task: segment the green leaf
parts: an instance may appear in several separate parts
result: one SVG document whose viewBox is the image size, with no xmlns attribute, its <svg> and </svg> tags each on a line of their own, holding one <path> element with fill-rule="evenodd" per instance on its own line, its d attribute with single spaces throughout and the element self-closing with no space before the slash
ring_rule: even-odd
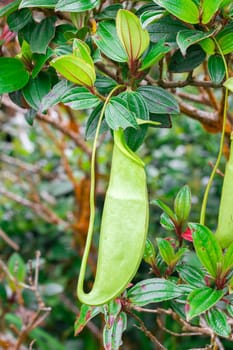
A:
<svg viewBox="0 0 233 350">
<path fill-rule="evenodd" d="M 28 110 L 24 115 L 24 117 L 27 123 L 31 126 L 33 125 L 35 118 L 37 114 L 37 110 L 36 110 L 32 108 Z"/>
<path fill-rule="evenodd" d="M 38 53 L 41 54 L 45 54 L 47 50 L 49 44 L 55 34 L 55 27 L 56 17 L 54 16 L 52 17 L 48 17 L 44 19 L 38 24 L 33 27 L 33 30 L 31 34 L 30 41 L 30 45 L 32 52 Z"/>
<path fill-rule="evenodd" d="M 118 37 L 117 36 L 116 27 L 114 21 L 103 21 L 99 23 L 96 34 L 93 37 L 94 40 L 99 49 L 108 57 L 113 60 L 119 62 L 126 62 L 127 60 L 127 55 Z"/>
<path fill-rule="evenodd" d="M 218 266 L 222 261 L 223 257 L 222 256 L 222 252 L 221 248 L 214 235 L 208 228 L 200 224 L 190 224 L 190 228 L 194 230 L 193 235 L 193 243 L 198 257 L 201 262 L 210 274 L 214 279 L 217 275 L 218 270 Z"/>
<path fill-rule="evenodd" d="M 116 81 L 108 77 L 104 76 L 97 75 L 95 83 L 95 86 L 100 93 L 105 95 L 109 93 L 117 84 Z"/>
<path fill-rule="evenodd" d="M 20 2 L 20 0 L 14 0 L 16 1 L 12 1 L 8 4 L 0 8 L 0 17 L 7 16 L 8 16 L 12 13 L 18 9 Z"/>
<path fill-rule="evenodd" d="M 160 219 L 160 223 L 162 227 L 169 231 L 173 231 L 175 230 L 175 226 L 174 223 L 166 213 L 165 212 L 161 214 Z"/>
<path fill-rule="evenodd" d="M 32 72 L 32 76 L 33 80 L 37 76 L 44 66 L 45 63 L 53 54 L 52 48 L 51 50 L 49 46 L 45 54 L 39 54 L 35 53 L 32 55 L 32 59 L 34 62 L 34 66 Z"/>
<path fill-rule="evenodd" d="M 26 9 L 21 9 L 23 10 L 16 11 L 9 15 L 7 19 L 7 22 L 10 30 L 14 32 L 18 32 L 21 29 L 28 23 L 32 20 L 32 15 L 30 10 Z"/>
<path fill-rule="evenodd" d="M 224 78 L 226 73 L 225 70 L 225 66 L 222 57 L 219 55 L 213 55 L 209 57 L 208 62 L 208 71 L 211 79 L 214 83 L 219 84 L 223 81 Z"/>
<path fill-rule="evenodd" d="M 98 97 L 97 97 L 91 93 L 90 93 L 88 89 L 83 87 L 74 87 L 62 96 L 61 102 L 67 105 L 71 108 L 75 110 L 79 110 L 92 108 L 97 106 L 98 105 L 100 101 Z"/>
<path fill-rule="evenodd" d="M 200 65 L 205 59 L 206 55 L 202 48 L 198 45 L 193 45 L 187 49 L 187 52 L 185 58 L 182 54 L 180 50 L 176 51 L 172 57 L 168 66 L 168 70 L 171 72 L 176 73 L 189 72 Z"/>
<path fill-rule="evenodd" d="M 142 24 L 142 27 L 145 28 L 150 24 L 158 20 L 163 17 L 166 13 L 163 9 L 155 7 L 154 9 L 151 9 L 143 12 L 140 17 L 140 20 Z"/>
<path fill-rule="evenodd" d="M 40 110 L 43 114 L 49 108 L 55 105 L 60 102 L 64 94 L 71 90 L 72 87 L 73 89 L 73 84 L 72 84 L 66 80 L 62 80 L 54 86 L 53 87 L 51 91 L 42 99 L 40 107 Z"/>
<path fill-rule="evenodd" d="M 150 40 L 153 42 L 157 42 L 161 40 L 165 40 L 168 44 L 169 43 L 176 45 L 176 37 L 178 32 L 182 30 L 188 29 L 185 24 L 169 16 L 160 19 L 155 23 L 148 26 L 148 31 L 150 35 Z"/>
<path fill-rule="evenodd" d="M 105 349 L 114 350 L 118 350 L 122 344 L 122 335 L 125 330 L 126 330 L 127 326 L 127 316 L 125 312 L 121 312 L 115 317 L 110 314 L 109 318 L 111 318 L 111 325 L 110 327 L 106 324 L 103 331 L 103 339 L 104 347 Z"/>
<path fill-rule="evenodd" d="M 141 120 L 141 122 L 150 120 L 149 119 L 149 112 L 146 104 L 144 101 L 143 97 L 138 93 L 134 91 L 127 91 L 119 95 L 127 104 L 127 106 L 128 110 L 135 114 L 136 118 Z M 127 128 L 124 133 L 125 134 L 125 138 L 128 145 L 133 151 L 136 151 L 143 142 L 146 134 L 147 133 L 148 125 L 139 125 L 138 129 L 132 128 Z"/>
<path fill-rule="evenodd" d="M 177 219 L 174 212 L 165 204 L 160 200 L 152 200 L 151 203 L 152 205 L 156 205 L 157 206 L 165 212 L 169 217 L 170 218 L 175 221 L 177 220 Z"/>
<path fill-rule="evenodd" d="M 183 30 L 178 32 L 177 37 L 177 44 L 179 47 L 183 56 L 185 55 L 188 48 L 188 47 L 201 41 L 213 35 L 215 31 L 216 30 L 212 30 L 208 32 L 204 32 L 196 30 L 191 30 L 187 29 L 189 30 Z"/>
<path fill-rule="evenodd" d="M 74 0 L 59 0 L 56 6 L 55 10 L 58 11 L 77 12 L 82 12 L 91 10 L 99 5 L 100 1 L 98 0 L 78 0 L 80 1 Z"/>
<path fill-rule="evenodd" d="M 106 107 L 105 114 L 105 118 L 108 125 L 111 129 L 116 130 L 119 128 L 123 128 L 124 129 L 128 127 L 132 127 L 136 129 L 138 128 L 138 127 L 135 114 L 131 112 L 128 108 L 127 104 L 124 100 L 119 97 L 112 97 Z"/>
<path fill-rule="evenodd" d="M 164 89 L 160 88 L 161 87 L 149 86 L 140 86 L 137 91 L 142 95 L 147 105 L 149 110 L 151 113 L 162 114 L 178 114 L 179 112 L 179 108 L 178 104 L 173 95 Z"/>
<path fill-rule="evenodd" d="M 20 89 L 26 85 L 29 79 L 29 74 L 25 68 L 24 64 L 18 59 L 9 57 L 0 57 L 0 65 L 1 69 L 0 80 L 0 94 L 12 92 Z"/>
<path fill-rule="evenodd" d="M 205 284 L 204 275 L 203 271 L 199 269 L 195 266 L 193 266 L 185 264 L 186 265 L 180 265 L 176 267 L 176 269 L 178 272 L 181 279 L 192 286 L 199 288 L 199 287 L 203 287 Z"/>
<path fill-rule="evenodd" d="M 19 288 L 19 287 L 17 283 L 22 283 L 25 281 L 26 275 L 26 265 L 23 260 L 21 256 L 17 253 L 13 253 L 8 260 L 7 265 L 9 271 L 12 276 L 16 279 L 16 283 L 15 283 L 10 280 L 9 279 L 9 284 L 12 290 L 15 291 Z"/>
<path fill-rule="evenodd" d="M 89 47 L 86 43 L 79 39 L 75 38 L 73 41 L 73 53 L 75 56 L 80 58 L 83 59 L 83 60 L 94 68 L 94 63 L 91 56 L 91 52 Z"/>
<path fill-rule="evenodd" d="M 116 25 L 117 33 L 122 45 L 124 48 L 128 56 L 130 64 L 138 59 L 147 48 L 149 45 L 150 40 L 148 32 L 142 28 L 139 18 L 134 14 L 128 10 L 120 9 L 117 14 L 116 21 Z"/>
<path fill-rule="evenodd" d="M 79 85 L 91 87 L 94 85 L 95 79 L 96 77 L 94 68 L 85 61 L 82 59 L 73 55 L 66 55 L 53 59 L 49 64 L 53 67 L 62 75 L 68 80 L 74 83 Z"/>
<path fill-rule="evenodd" d="M 169 114 L 162 114 L 150 113 L 150 119 L 151 121 L 161 123 L 156 127 L 163 128 L 171 128 L 172 126 L 171 118 Z"/>
<path fill-rule="evenodd" d="M 211 288 L 207 287 L 203 287 L 205 288 L 199 288 L 190 293 L 189 297 L 188 298 L 189 310 L 187 314 L 187 316 L 188 320 L 189 320 L 205 312 L 216 304 L 224 295 L 225 294 L 223 290 L 215 290 Z"/>
<path fill-rule="evenodd" d="M 146 241 L 144 252 L 143 258 L 145 261 L 146 262 L 151 265 L 154 264 L 155 260 L 155 251 L 153 243 L 148 239 Z"/>
<path fill-rule="evenodd" d="M 164 7 L 167 11 L 175 16 L 180 19 L 191 24 L 194 24 L 199 23 L 199 12 L 198 8 L 192 0 L 181 0 L 177 1 L 171 0 L 154 0 L 154 2 L 162 7 Z"/>
<path fill-rule="evenodd" d="M 158 62 L 164 57 L 167 52 L 171 51 L 172 47 L 167 44 L 164 39 L 161 39 L 159 42 L 154 45 L 155 44 L 151 44 L 149 49 L 146 53 L 142 59 L 141 67 L 140 67 L 139 71 L 141 71 L 147 69 Z"/>
<path fill-rule="evenodd" d="M 168 240 L 160 238 L 157 238 L 157 241 L 159 252 L 162 258 L 168 266 L 172 265 L 173 262 L 175 257 L 175 253 L 173 248 L 171 244 Z"/>
<path fill-rule="evenodd" d="M 79 333 L 80 333 L 88 322 L 102 311 L 102 307 L 97 307 L 85 305 L 83 304 L 81 307 L 80 313 L 79 314 L 76 319 L 74 327 L 76 337 Z"/>
<path fill-rule="evenodd" d="M 232 244 L 228 247 L 226 252 L 223 258 L 222 271 L 224 273 L 228 272 L 232 269 L 233 265 L 233 243 L 230 243 Z"/>
<path fill-rule="evenodd" d="M 209 310 L 208 311 L 205 317 L 207 324 L 214 332 L 216 334 L 223 337 L 227 337 L 229 336 L 231 332 L 231 328 L 229 324 L 228 323 L 226 314 L 221 310 L 214 308 L 213 308 Z"/>
<path fill-rule="evenodd" d="M 191 194 L 189 186 L 185 185 L 186 186 L 183 186 L 176 196 L 174 203 L 174 210 L 177 217 L 179 223 L 182 223 L 188 219 L 190 213 L 191 207 Z"/>
<path fill-rule="evenodd" d="M 217 11 L 219 8 L 222 2 L 222 0 L 203 0 L 202 2 L 202 6 L 200 11 L 201 13 L 201 23 L 206 24 L 208 23 Z"/>
<path fill-rule="evenodd" d="M 212 38 L 207 38 L 199 42 L 199 46 L 203 49 L 206 54 L 210 55 L 214 55 L 215 53 L 215 43 Z"/>
<path fill-rule="evenodd" d="M 101 111 L 103 107 L 103 103 L 100 103 L 92 112 L 89 117 L 87 121 L 85 136 L 87 140 L 88 140 L 94 137 L 96 132 L 97 125 L 100 117 Z M 109 130 L 109 128 L 105 120 L 106 119 L 104 119 L 101 124 L 100 131 L 99 133 L 101 134 Z"/>
<path fill-rule="evenodd" d="M 171 281 L 160 278 L 153 278 L 151 279 L 144 280 L 138 283 L 133 287 L 128 290 L 127 296 L 130 302 L 134 304 L 134 305 L 143 306 L 147 304 L 160 302 L 168 300 L 174 299 L 182 295 L 183 293 L 179 287 Z"/>
<path fill-rule="evenodd" d="M 20 8 L 33 7 L 50 8 L 54 8 L 58 0 L 22 0 L 20 4 Z"/>
<path fill-rule="evenodd" d="M 233 77 L 228 79 L 224 82 L 224 84 L 223 85 L 228 89 L 233 92 Z"/>
<path fill-rule="evenodd" d="M 34 79 L 30 79 L 28 83 L 23 89 L 23 95 L 28 104 L 35 110 L 39 110 L 41 102 L 43 97 L 49 93 L 51 86 L 50 80 L 48 78 L 47 74 L 40 74 Z"/>
<path fill-rule="evenodd" d="M 227 25 L 216 35 L 216 39 L 218 42 L 224 55 L 225 55 L 232 52 L 233 50 L 233 24 L 231 21 L 231 23 Z"/>
<path fill-rule="evenodd" d="M 115 3 L 115 4 L 108 6 L 102 9 L 101 12 L 96 15 L 95 18 L 100 19 L 113 19 L 115 20 L 118 10 L 122 9 L 122 4 L 119 3 Z"/>
</svg>

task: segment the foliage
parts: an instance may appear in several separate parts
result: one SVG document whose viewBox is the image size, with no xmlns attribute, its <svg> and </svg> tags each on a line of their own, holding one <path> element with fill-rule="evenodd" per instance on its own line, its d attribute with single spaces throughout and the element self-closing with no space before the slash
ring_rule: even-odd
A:
<svg viewBox="0 0 233 350">
<path fill-rule="evenodd" d="M 222 153 L 228 156 L 232 119 L 226 108 L 232 104 L 232 78 L 233 24 L 232 20 L 233 8 L 231 1 L 189 0 L 175 1 L 165 0 L 122 2 L 97 0 L 79 1 L 14 0 L 2 2 L 0 10 L 1 23 L 0 91 L 2 95 L 0 160 L 2 164 L 0 193 L 1 241 L 4 252 L 1 262 L 0 311 L 4 319 L 1 323 L 0 346 L 18 349 L 28 346 L 40 349 L 74 349 L 80 346 L 95 350 L 99 344 L 105 349 L 117 350 L 127 342 L 132 350 L 138 347 L 152 349 L 154 344 L 160 349 L 192 347 L 230 348 L 233 303 L 232 296 L 233 282 L 232 231 L 228 235 L 228 249 L 222 249 L 215 234 L 220 192 L 220 177 L 211 185 L 219 166 Z M 95 196 L 97 210 L 94 223 L 95 232 L 100 226 L 111 148 L 112 134 L 122 129 L 129 154 L 138 151 L 146 163 L 151 207 L 149 233 L 144 252 L 144 259 L 134 280 L 121 294 L 106 304 L 97 306 L 76 304 L 76 285 L 89 224 L 89 194 L 93 184 L 93 167 L 96 173 Z M 94 237 L 86 277 L 88 286 L 92 286 L 97 254 L 98 239 Z M 93 136 L 100 144 L 96 159 L 92 154 Z M 131 330 L 135 321 L 143 333 L 142 338 Z M 190 344 L 183 336 L 200 334 Z M 150 323 L 156 318 L 160 330 L 155 332 Z M 122 251 L 122 260 L 127 268 L 127 251 Z M 209 171 L 208 159 L 213 170 L 208 182 Z M 220 150 L 216 161 L 217 145 L 220 141 Z M 221 132 L 221 140 L 214 134 Z M 185 116 L 200 122 L 196 124 Z M 95 162 L 91 170 L 91 159 Z M 208 196 L 208 210 L 205 214 Z M 159 227 L 158 213 L 161 213 Z M 46 329 L 42 328 L 46 319 Z M 58 334 L 57 329 L 65 330 Z"/>
</svg>

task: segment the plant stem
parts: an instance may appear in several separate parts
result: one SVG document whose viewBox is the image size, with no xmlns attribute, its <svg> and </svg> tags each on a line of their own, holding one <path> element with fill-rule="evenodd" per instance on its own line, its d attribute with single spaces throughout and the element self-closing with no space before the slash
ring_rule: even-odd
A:
<svg viewBox="0 0 233 350">
<path fill-rule="evenodd" d="M 209 194 L 212 183 L 220 162 L 223 151 L 225 132 L 226 124 L 227 120 L 227 116 L 228 96 L 228 89 L 226 88 L 225 87 L 224 106 L 223 113 L 222 130 L 220 143 L 219 150 L 216 162 L 214 166 L 207 185 L 205 190 L 203 199 L 202 204 L 200 218 L 200 224 L 205 225 L 206 208 Z M 229 77 L 227 63 L 221 48 L 216 40 L 214 39 L 215 42 L 220 54 L 222 57 L 224 63 L 226 75 L 226 80 Z"/>
</svg>

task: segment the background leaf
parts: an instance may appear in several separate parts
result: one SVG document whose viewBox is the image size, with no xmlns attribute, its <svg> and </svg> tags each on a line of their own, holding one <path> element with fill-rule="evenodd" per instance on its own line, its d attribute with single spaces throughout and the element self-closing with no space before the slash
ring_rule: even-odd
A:
<svg viewBox="0 0 233 350">
<path fill-rule="evenodd" d="M 91 10 L 99 5 L 99 0 L 78 0 L 80 1 L 72 0 L 59 0 L 57 3 L 55 10 L 58 11 L 77 12 L 82 12 Z"/>
<path fill-rule="evenodd" d="M 209 310 L 208 311 L 205 317 L 206 321 L 208 325 L 214 332 L 216 334 L 223 337 L 227 337 L 229 336 L 231 332 L 231 328 L 229 324 L 225 313 L 221 310 L 214 308 L 213 308 Z"/>
<path fill-rule="evenodd" d="M 198 8 L 192 0 L 181 0 L 177 1 L 171 0 L 154 0 L 154 2 L 162 7 L 163 7 L 169 12 L 178 18 L 186 22 L 193 24 L 195 24 L 199 22 L 199 13 Z"/>
</svg>

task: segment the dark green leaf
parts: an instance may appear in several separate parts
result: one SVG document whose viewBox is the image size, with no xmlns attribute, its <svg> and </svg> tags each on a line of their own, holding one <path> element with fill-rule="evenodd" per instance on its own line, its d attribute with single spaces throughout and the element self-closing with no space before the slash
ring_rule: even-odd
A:
<svg viewBox="0 0 233 350">
<path fill-rule="evenodd" d="M 76 335 L 77 335 L 82 331 L 85 326 L 90 320 L 101 312 L 102 312 L 102 307 L 97 307 L 85 305 L 83 305 L 82 304 L 81 309 L 74 326 L 75 334 Z"/>
<path fill-rule="evenodd" d="M 213 35 L 214 31 L 214 30 L 208 32 L 204 32 L 196 30 L 191 30 L 187 29 L 189 30 L 183 30 L 177 33 L 177 43 L 180 49 L 183 56 L 185 55 L 188 48 L 188 47 L 201 41 Z"/>
<path fill-rule="evenodd" d="M 94 38 L 96 44 L 103 53 L 108 57 L 115 61 L 120 62 L 126 62 L 128 58 L 126 53 L 120 41 L 117 36 L 116 27 L 114 21 L 104 21 L 99 23 L 97 31 L 94 37 Z"/>
<path fill-rule="evenodd" d="M 189 188 L 186 184 L 185 186 L 183 186 L 176 196 L 174 203 L 174 210 L 179 222 L 181 223 L 187 220 L 188 219 L 191 208 L 191 193 Z"/>
<path fill-rule="evenodd" d="M 142 59 L 142 61 L 141 66 L 139 70 L 144 70 L 150 67 L 155 64 L 163 58 L 165 54 L 171 50 L 173 48 L 167 44 L 166 44 L 164 38 L 157 43 L 155 44 L 151 44 L 149 50 L 147 51 Z"/>
<path fill-rule="evenodd" d="M 206 55 L 202 48 L 198 45 L 194 45 L 190 47 L 187 50 L 186 56 L 184 58 L 180 50 L 176 51 L 174 55 L 171 58 L 168 68 L 170 72 L 176 73 L 189 72 L 200 65 L 205 59 Z"/>
<path fill-rule="evenodd" d="M 30 126 L 32 126 L 37 113 L 37 110 L 35 110 L 32 108 L 28 110 L 24 115 L 24 117 L 27 122 Z"/>
<path fill-rule="evenodd" d="M 14 12 L 8 16 L 7 21 L 10 31 L 17 32 L 21 29 L 28 23 L 32 20 L 32 15 L 30 10 L 26 9 L 24 9 Z"/>
<path fill-rule="evenodd" d="M 136 128 L 138 127 L 135 114 L 131 112 L 128 108 L 127 104 L 124 100 L 119 97 L 112 97 L 106 107 L 105 114 L 105 118 L 108 125 L 111 129 L 116 130 L 119 128 L 123 128 L 124 129 L 128 127 L 132 127 Z"/>
<path fill-rule="evenodd" d="M 0 17 L 7 16 L 8 16 L 12 13 L 18 9 L 20 2 L 20 0 L 17 0 L 13 1 L 6 5 L 1 7 L 0 10 Z"/>
<path fill-rule="evenodd" d="M 74 87 L 62 96 L 61 102 L 67 105 L 71 108 L 75 110 L 79 110 L 92 108 L 97 106 L 98 105 L 100 101 L 98 97 L 97 97 L 91 93 L 90 93 L 88 89 L 83 87 Z"/>
<path fill-rule="evenodd" d="M 160 278 L 153 278 L 142 281 L 138 283 L 133 287 L 128 290 L 127 298 L 129 298 L 130 302 L 136 305 L 141 306 L 152 303 L 162 302 L 162 301 L 174 299 L 182 295 L 183 293 L 177 285 L 168 280 Z"/>
<path fill-rule="evenodd" d="M 24 97 L 27 102 L 33 109 L 38 111 L 43 97 L 49 93 L 51 86 L 50 82 L 47 75 L 45 74 L 40 74 L 34 79 L 30 79 L 28 84 L 23 88 L 23 93 Z"/>
<path fill-rule="evenodd" d="M 55 10 L 58 11 L 77 12 L 82 12 L 91 10 L 99 5 L 100 1 L 98 0 L 78 0 L 80 1 L 74 0 L 59 0 L 56 6 Z"/>
<path fill-rule="evenodd" d="M 151 25 L 148 26 L 148 31 L 150 35 L 150 38 L 152 42 L 157 42 L 161 40 L 164 40 L 169 43 L 173 43 L 176 44 L 176 36 L 178 32 L 188 28 L 183 23 L 169 16 L 165 16 L 167 17 L 162 18 L 155 23 Z"/>
<path fill-rule="evenodd" d="M 47 49 L 50 42 L 54 36 L 55 34 L 55 25 L 56 17 L 55 16 L 51 17 L 47 17 L 38 24 L 32 26 L 34 27 L 27 29 L 31 32 L 26 33 L 29 38 L 29 42 L 32 52 L 38 53 L 41 54 L 46 54 Z"/>
<path fill-rule="evenodd" d="M 131 112 L 135 114 L 136 118 L 144 120 L 149 120 L 149 112 L 147 106 L 142 97 L 139 93 L 132 91 L 130 92 L 125 92 L 121 94 L 120 95 L 121 98 L 126 101 L 128 108 Z M 143 143 L 148 127 L 147 125 L 142 125 L 141 127 L 140 125 L 136 131 L 135 128 L 128 128 L 124 131 L 125 135 L 126 141 L 129 147 L 134 151 L 136 151 L 141 144 Z"/>
<path fill-rule="evenodd" d="M 192 0 L 181 0 L 177 1 L 171 0 L 154 0 L 154 2 L 162 7 L 163 7 L 169 12 L 178 18 L 184 21 L 192 24 L 199 23 L 199 12 L 198 8 Z"/>
<path fill-rule="evenodd" d="M 95 135 L 98 122 L 100 117 L 101 111 L 103 107 L 103 103 L 100 103 L 92 112 L 87 121 L 85 136 L 87 140 L 93 138 Z M 101 124 L 100 131 L 99 133 L 101 134 L 107 131 L 109 128 L 105 120 L 106 119 L 104 119 Z"/>
<path fill-rule="evenodd" d="M 190 265 L 184 264 L 186 265 L 180 265 L 176 267 L 176 269 L 178 272 L 182 280 L 186 282 L 192 286 L 197 287 L 197 288 L 202 287 L 205 285 L 204 274 L 202 271 L 195 266 L 195 267 Z"/>
<path fill-rule="evenodd" d="M 227 337 L 229 336 L 231 332 L 231 328 L 229 324 L 228 323 L 226 314 L 221 310 L 214 308 L 213 308 L 209 310 L 208 311 L 205 318 L 208 325 L 214 332 L 216 334 L 223 337 Z"/>
<path fill-rule="evenodd" d="M 189 310 L 187 314 L 187 317 L 189 320 L 196 316 L 197 316 L 203 313 L 215 305 L 224 295 L 225 294 L 223 290 L 215 290 L 208 287 L 203 287 L 205 288 L 199 288 L 190 293 L 189 298 L 188 296 Z"/>
<path fill-rule="evenodd" d="M 222 82 L 225 76 L 225 66 L 222 57 L 219 55 L 213 55 L 209 57 L 208 62 L 208 71 L 211 79 L 214 83 L 219 84 Z"/>
<path fill-rule="evenodd" d="M 221 248 L 214 235 L 208 228 L 202 225 L 198 224 L 190 224 L 190 228 L 194 230 L 193 235 L 193 242 L 197 255 L 199 259 L 203 265 L 205 267 L 212 277 L 216 277 L 218 270 L 218 265 L 221 264 L 222 258 L 222 252 Z"/>
<path fill-rule="evenodd" d="M 173 262 L 175 257 L 175 253 L 173 248 L 171 244 L 168 240 L 160 238 L 157 238 L 157 241 L 159 252 L 162 258 L 169 267 Z"/>
<path fill-rule="evenodd" d="M 178 104 L 173 95 L 164 89 L 160 88 L 161 87 L 149 86 L 140 86 L 137 91 L 142 95 L 147 105 L 149 110 L 151 113 L 164 114 L 178 114 L 179 112 L 179 108 Z"/>
<path fill-rule="evenodd" d="M 45 63 L 53 54 L 52 48 L 51 50 L 49 46 L 45 54 L 40 54 L 34 53 L 32 56 L 32 58 L 34 62 L 34 66 L 32 72 L 32 77 L 33 79 L 36 78 L 36 77 L 42 69 Z"/>
<path fill-rule="evenodd" d="M 120 9 L 122 9 L 122 4 L 116 3 L 115 4 L 108 6 L 105 8 L 99 13 L 95 16 L 98 19 L 115 19 L 118 11 Z"/>
<path fill-rule="evenodd" d="M 98 76 L 98 74 L 95 83 L 95 85 L 98 91 L 102 94 L 107 94 L 117 85 L 116 81 L 108 77 L 102 76 Z"/>
<path fill-rule="evenodd" d="M 122 344 L 122 335 L 125 330 L 127 326 L 127 316 L 125 312 L 122 312 L 114 318 L 112 315 L 110 315 L 111 319 L 111 323 L 110 321 L 111 326 L 109 328 L 108 324 L 105 325 L 103 333 L 103 339 L 104 347 L 105 349 L 118 350 Z"/>
<path fill-rule="evenodd" d="M 20 3 L 20 8 L 33 7 L 51 8 L 54 8 L 58 0 L 22 0 L 21 5 Z"/>
<path fill-rule="evenodd" d="M 61 80 L 60 82 L 56 84 L 48 94 L 49 95 L 44 96 L 44 97 L 41 102 L 40 109 L 43 114 L 48 108 L 49 108 L 55 105 L 60 102 L 64 94 L 68 92 L 73 86 L 73 84 L 72 84 L 66 80 Z"/>
<path fill-rule="evenodd" d="M 155 205 L 162 209 L 169 217 L 175 221 L 177 220 L 177 219 L 173 211 L 165 204 L 160 200 L 152 200 L 151 203 L 153 205 Z"/>
<path fill-rule="evenodd" d="M 1 69 L 0 80 L 0 94 L 12 92 L 20 89 L 26 85 L 29 79 L 29 74 L 25 68 L 24 64 L 18 59 L 14 58 L 6 57 L 0 57 L 0 65 Z"/>
<path fill-rule="evenodd" d="M 161 128 L 171 128 L 172 126 L 171 118 L 169 114 L 162 114 L 150 113 L 150 120 L 161 123 L 156 127 Z"/>
</svg>

